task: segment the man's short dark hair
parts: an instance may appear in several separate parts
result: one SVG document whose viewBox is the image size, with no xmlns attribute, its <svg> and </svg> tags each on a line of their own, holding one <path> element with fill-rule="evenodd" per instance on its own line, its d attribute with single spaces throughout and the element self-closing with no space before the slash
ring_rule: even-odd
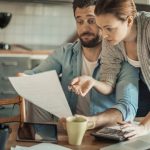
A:
<svg viewBox="0 0 150 150">
<path fill-rule="evenodd" d="M 80 8 L 84 8 L 94 5 L 96 5 L 96 0 L 74 0 L 73 3 L 73 8 L 74 14 L 75 16 L 75 11 L 77 7 Z"/>
</svg>

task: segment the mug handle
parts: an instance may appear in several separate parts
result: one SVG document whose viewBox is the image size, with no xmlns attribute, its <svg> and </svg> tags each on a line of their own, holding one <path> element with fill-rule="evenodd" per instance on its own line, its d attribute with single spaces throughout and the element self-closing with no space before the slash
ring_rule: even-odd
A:
<svg viewBox="0 0 150 150">
<path fill-rule="evenodd" d="M 95 121 L 87 121 L 87 130 L 90 129 L 94 129 L 95 127 Z"/>
</svg>

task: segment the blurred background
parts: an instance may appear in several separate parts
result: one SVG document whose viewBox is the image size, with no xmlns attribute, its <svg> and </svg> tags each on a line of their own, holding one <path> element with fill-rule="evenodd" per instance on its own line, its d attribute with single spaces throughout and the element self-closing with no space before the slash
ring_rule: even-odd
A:
<svg viewBox="0 0 150 150">
<path fill-rule="evenodd" d="M 72 6 L 72 0 L 18 0 L 0 0 L 0 12 L 8 12 L 12 13 L 12 18 L 9 24 L 5 29 L 1 30 L 0 31 L 0 42 L 5 42 L 11 44 L 18 44 L 30 49 L 41 49 L 39 50 L 46 49 L 51 49 L 56 48 L 61 45 L 68 42 L 72 42 L 74 40 L 75 34 L 75 23 L 73 15 Z M 150 4 L 150 0 L 136 0 L 135 2 L 138 4 L 146 4 L 146 5 Z"/>
<path fill-rule="evenodd" d="M 5 29 L 1 30 L 0 31 L 0 42 L 3 41 L 10 44 L 19 44 L 28 48 L 35 49 L 49 49 L 54 48 L 71 40 L 75 32 L 75 23 L 73 15 L 71 0 L 66 1 L 58 0 L 54 1 L 48 0 L 29 0 L 31 1 L 25 0 L 13 0 L 9 1 L 5 0 L 6 1 L 0 1 L 0 12 L 8 12 L 12 13 L 12 18 L 9 24 Z"/>
</svg>

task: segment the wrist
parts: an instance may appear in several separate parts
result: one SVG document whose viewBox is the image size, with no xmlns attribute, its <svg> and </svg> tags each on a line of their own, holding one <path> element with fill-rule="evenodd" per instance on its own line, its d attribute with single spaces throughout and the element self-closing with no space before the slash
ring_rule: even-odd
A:
<svg viewBox="0 0 150 150">
<path fill-rule="evenodd" d="M 98 115 L 93 116 L 89 117 L 92 122 L 94 122 L 95 126 L 96 127 L 94 128 L 99 127 L 103 126 L 103 120 L 105 122 L 104 118 L 101 116 L 101 117 Z"/>
<path fill-rule="evenodd" d="M 96 80 L 95 79 L 91 77 L 91 79 L 92 87 L 96 87 Z"/>
</svg>

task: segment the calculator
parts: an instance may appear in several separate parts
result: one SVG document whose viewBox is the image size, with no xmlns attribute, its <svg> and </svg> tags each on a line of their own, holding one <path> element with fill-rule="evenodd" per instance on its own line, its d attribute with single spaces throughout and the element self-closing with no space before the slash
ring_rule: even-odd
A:
<svg viewBox="0 0 150 150">
<path fill-rule="evenodd" d="M 128 139 L 124 137 L 124 133 L 119 129 L 108 127 L 104 127 L 106 128 L 101 129 L 96 132 L 92 133 L 91 135 L 95 136 L 95 138 L 102 139 L 102 138 L 105 139 L 113 140 L 117 142 L 120 142 Z"/>
</svg>

